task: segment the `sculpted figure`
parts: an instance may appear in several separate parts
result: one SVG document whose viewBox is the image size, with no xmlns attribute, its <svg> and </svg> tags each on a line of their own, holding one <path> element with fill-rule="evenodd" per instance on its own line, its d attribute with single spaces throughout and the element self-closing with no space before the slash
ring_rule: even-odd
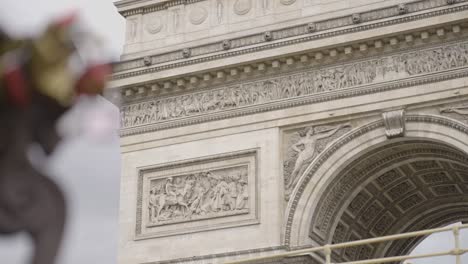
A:
<svg viewBox="0 0 468 264">
<path fill-rule="evenodd" d="M 239 210 L 246 208 L 248 200 L 249 195 L 248 194 L 247 182 L 245 180 L 241 179 L 238 184 L 238 193 L 236 203 L 236 209 Z"/>
<path fill-rule="evenodd" d="M 187 191 L 190 186 L 185 186 L 183 190 L 179 191 L 174 183 L 172 178 L 167 178 L 165 186 L 165 193 L 160 195 L 158 199 L 158 208 L 156 216 L 156 221 L 158 221 L 162 211 L 165 210 L 169 210 L 173 213 L 175 213 L 177 207 L 182 207 L 180 208 L 185 209 L 181 212 L 185 215 L 189 210 L 189 206 L 184 202 L 184 197 Z M 186 183 L 189 184 L 191 183 Z"/>
<path fill-rule="evenodd" d="M 325 131 L 319 133 L 315 133 L 313 126 L 307 131 L 305 136 L 303 137 L 296 143 L 291 147 L 294 151 L 298 153 L 293 172 L 292 172 L 286 185 L 286 189 L 291 189 L 292 186 L 294 186 L 298 179 L 299 173 L 304 163 L 310 159 L 315 155 L 316 151 L 316 145 L 318 140 L 326 138 L 331 136 L 341 129 L 345 127 L 350 127 L 350 123 L 346 123 Z"/>
<path fill-rule="evenodd" d="M 227 168 L 214 171 L 201 172 L 158 180 L 150 190 L 147 203 L 149 212 L 148 217 L 149 222 L 156 223 L 160 223 L 166 221 L 173 221 L 198 218 L 204 216 L 214 216 L 226 212 L 245 209 L 248 203 L 248 194 L 247 181 L 245 179 L 248 175 L 247 171 L 234 168 Z"/>
<path fill-rule="evenodd" d="M 444 108 L 439 111 L 442 113 L 456 113 L 462 115 L 468 115 L 468 106 L 461 106 L 459 107 L 452 107 Z"/>
<path fill-rule="evenodd" d="M 213 204 L 213 209 L 216 211 L 224 210 L 226 202 L 226 200 L 229 188 L 227 183 L 223 180 L 220 180 L 216 186 L 215 189 Z"/>
<path fill-rule="evenodd" d="M 157 220 L 157 216 L 158 200 L 158 196 L 154 187 L 150 192 L 149 202 L 149 206 L 148 206 L 150 213 L 149 211 L 149 216 L 150 222 L 153 222 Z"/>
</svg>

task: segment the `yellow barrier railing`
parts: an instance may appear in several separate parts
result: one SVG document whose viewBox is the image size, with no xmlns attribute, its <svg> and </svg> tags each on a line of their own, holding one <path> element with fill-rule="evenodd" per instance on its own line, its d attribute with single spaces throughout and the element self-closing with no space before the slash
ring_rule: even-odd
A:
<svg viewBox="0 0 468 264">
<path fill-rule="evenodd" d="M 376 243 L 396 240 L 401 239 L 428 235 L 443 232 L 452 231 L 454 238 L 454 246 L 451 250 L 425 254 L 388 257 L 347 262 L 333 263 L 334 264 L 375 264 L 416 259 L 453 255 L 456 259 L 456 264 L 462 264 L 461 259 L 462 255 L 468 252 L 468 248 L 461 248 L 460 239 L 460 230 L 464 229 L 468 229 L 468 224 L 463 225 L 456 225 L 452 226 L 418 231 L 399 234 L 373 238 L 342 243 L 290 251 L 283 253 L 273 254 L 268 256 L 256 257 L 237 261 L 227 262 L 225 264 L 236 264 L 249 263 L 284 257 L 291 257 L 295 256 L 308 255 L 315 252 L 323 252 L 325 256 L 325 264 L 332 264 L 331 257 L 333 250 L 350 247 Z"/>
</svg>

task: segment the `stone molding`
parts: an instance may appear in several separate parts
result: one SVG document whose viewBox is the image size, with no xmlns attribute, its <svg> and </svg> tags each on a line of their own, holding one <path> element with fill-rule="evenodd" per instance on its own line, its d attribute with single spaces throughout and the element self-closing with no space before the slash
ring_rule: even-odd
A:
<svg viewBox="0 0 468 264">
<path fill-rule="evenodd" d="M 145 102 L 122 106 L 121 113 L 122 126 L 121 135 L 124 136 L 210 121 L 308 104 L 391 90 L 411 86 L 467 76 L 468 56 L 468 41 L 448 43 L 415 51 L 393 53 L 383 56 L 374 57 L 349 63 L 323 67 L 297 73 L 252 82 L 248 82 L 191 94 L 159 99 Z M 453 62 L 443 55 L 447 52 L 458 52 L 460 58 Z M 228 93 L 237 93 L 237 95 L 232 95 L 235 100 L 221 102 L 217 99 L 221 95 L 225 98 Z M 192 103 L 196 99 L 200 104 L 199 109 L 192 110 L 196 105 Z M 426 61 L 410 61 L 412 56 Z M 363 67 L 369 67 L 370 71 L 358 70 Z M 249 98 L 243 97 L 242 93 L 248 93 Z M 354 75 L 347 72 L 353 70 L 357 71 Z M 434 56 L 443 56 L 439 59 L 433 60 Z M 180 110 L 176 110 L 176 102 L 180 102 L 178 106 Z M 275 89 L 284 89 L 279 92 L 274 93 Z M 343 80 L 338 77 L 342 75 L 347 77 Z M 325 77 L 332 73 L 332 78 Z M 186 110 L 184 105 L 191 108 Z"/>
<path fill-rule="evenodd" d="M 405 130 L 405 110 L 403 109 L 399 109 L 401 110 L 397 110 L 386 112 L 385 111 L 382 115 L 384 121 L 386 134 L 389 139 L 397 137 L 401 137 L 404 136 Z"/>
<path fill-rule="evenodd" d="M 361 14 L 362 20 L 358 23 L 353 22 L 352 15 L 308 23 L 286 28 L 271 31 L 271 39 L 265 40 L 264 33 L 238 38 L 230 39 L 231 43 L 230 49 L 237 49 L 242 48 L 242 50 L 230 51 L 226 51 L 222 41 L 189 48 L 195 51 L 191 57 L 187 57 L 183 62 L 168 64 L 170 62 L 184 59 L 182 50 L 148 56 L 153 61 L 152 65 L 165 63 L 165 66 L 158 66 L 130 72 L 124 72 L 130 70 L 144 67 L 143 58 L 132 59 L 127 61 L 122 61 L 115 65 L 112 79 L 116 80 L 168 69 L 234 56 L 270 49 L 282 46 L 293 45 L 299 43 L 346 34 L 397 24 L 418 20 L 430 17 L 462 11 L 468 9 L 468 5 L 458 5 L 454 6 L 450 5 L 444 9 L 431 11 L 430 10 L 439 8 L 447 5 L 446 1 L 442 0 L 420 0 L 405 5 L 410 14 L 424 11 L 428 12 L 413 15 L 403 14 L 398 11 L 399 6 L 394 6 L 382 9 L 378 9 L 365 12 Z M 195 59 L 188 58 L 204 55 L 208 55 L 211 53 L 216 53 L 216 55 Z M 406 16 L 380 22 L 380 20 L 402 15 Z M 310 24 L 314 24 L 314 30 L 310 30 Z M 463 3 L 468 1 L 468 0 L 459 0 L 458 3 Z M 364 25 L 356 25 L 361 23 L 367 23 Z M 300 38 L 296 38 L 305 35 L 310 35 Z M 275 40 L 274 44 L 268 43 Z M 284 39 L 295 38 L 291 40 Z M 255 47 L 248 48 L 255 45 Z"/>
<path fill-rule="evenodd" d="M 266 252 L 277 251 L 285 251 L 290 249 L 284 246 L 275 246 L 273 247 L 259 248 L 240 251 L 236 251 L 214 254 L 206 255 L 183 258 L 168 260 L 149 262 L 141 263 L 144 264 L 170 264 L 190 262 L 206 260 L 211 259 L 231 257 L 246 255 L 257 254 Z"/>
<path fill-rule="evenodd" d="M 172 94 L 192 93 L 198 90 L 205 90 L 209 87 L 217 87 L 221 84 L 226 85 L 265 75 L 276 74 L 326 65 L 331 65 L 342 62 L 359 59 L 369 54 L 384 54 L 397 50 L 404 51 L 410 49 L 423 48 L 431 44 L 448 42 L 468 36 L 468 30 L 462 22 L 449 25 L 436 27 L 432 30 L 426 29 L 397 34 L 381 39 L 363 40 L 352 45 L 345 44 L 329 49 L 323 48 L 312 53 L 304 51 L 294 56 L 286 55 L 281 58 L 234 66 L 203 73 L 196 73 L 188 75 L 171 77 L 163 81 L 157 79 L 138 84 L 113 89 L 112 94 L 121 98 L 121 103 L 126 104 L 154 98 L 167 97 Z M 149 57 L 145 57 L 142 63 L 152 64 Z M 191 54 L 192 50 L 184 48 L 183 53 Z M 228 41 L 225 45 L 230 46 L 231 41 Z M 450 25 L 451 30 L 445 30 Z"/>
<path fill-rule="evenodd" d="M 331 156 L 343 146 L 361 136 L 370 132 L 384 127 L 384 123 L 383 120 L 378 120 L 351 131 L 344 135 L 336 141 L 335 141 L 325 150 L 316 157 L 305 175 L 297 185 L 292 197 L 289 202 L 287 212 L 286 211 L 287 217 L 285 227 L 284 245 L 288 247 L 290 246 L 291 232 L 292 224 L 295 212 L 299 201 L 308 183 L 314 174 L 328 159 Z M 405 119 L 407 123 L 418 122 L 441 125 L 453 129 L 457 130 L 468 135 L 468 127 L 462 123 L 442 116 L 426 115 L 407 115 Z"/>
<path fill-rule="evenodd" d="M 258 162 L 258 149 L 242 151 L 156 165 L 137 168 L 138 172 L 135 240 L 192 233 L 210 230 L 250 225 L 259 223 L 259 207 L 258 175 L 259 171 Z M 242 198 L 242 201 L 237 199 L 230 201 L 226 200 L 234 189 L 230 189 L 233 182 L 236 193 L 235 198 Z"/>
</svg>

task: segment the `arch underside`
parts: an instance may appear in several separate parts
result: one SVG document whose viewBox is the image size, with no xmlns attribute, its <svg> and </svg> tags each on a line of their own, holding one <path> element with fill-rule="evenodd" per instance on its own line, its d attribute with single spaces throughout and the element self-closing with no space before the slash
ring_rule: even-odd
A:
<svg viewBox="0 0 468 264">
<path fill-rule="evenodd" d="M 468 155 L 461 151 L 444 143 L 414 138 L 403 138 L 390 140 L 365 152 L 351 162 L 334 177 L 324 190 L 312 217 L 309 234 L 310 238 L 320 244 L 337 243 L 418 230 L 437 227 L 460 221 L 468 221 Z M 407 254 L 424 238 L 416 238 L 343 249 L 334 253 L 335 261 L 345 261 Z"/>
</svg>

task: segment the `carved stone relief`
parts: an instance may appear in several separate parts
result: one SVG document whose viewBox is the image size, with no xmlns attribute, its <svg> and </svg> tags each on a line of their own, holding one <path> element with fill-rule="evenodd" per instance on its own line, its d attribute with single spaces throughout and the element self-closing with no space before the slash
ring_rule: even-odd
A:
<svg viewBox="0 0 468 264">
<path fill-rule="evenodd" d="M 261 0 L 261 5 L 263 13 L 269 13 L 271 10 L 272 9 L 271 4 L 271 0 Z"/>
<path fill-rule="evenodd" d="M 171 33 L 178 33 L 181 29 L 181 17 L 182 19 L 181 12 L 182 12 L 180 8 L 178 7 L 173 7 L 169 9 L 169 21 L 170 29 Z"/>
<path fill-rule="evenodd" d="M 440 109 L 440 113 L 448 116 L 451 118 L 456 119 L 467 124 L 468 124 L 468 103 L 461 103 L 463 104 L 458 104 L 453 106 L 445 107 Z"/>
<path fill-rule="evenodd" d="M 153 17 L 152 17 L 147 20 L 145 28 L 148 33 L 152 34 L 156 34 L 160 32 L 163 28 L 164 24 L 161 17 L 155 16 Z"/>
<path fill-rule="evenodd" d="M 257 224 L 258 220 L 257 191 L 257 150 L 245 151 L 160 165 L 139 170 L 136 233 L 137 238 L 153 237 L 215 229 L 220 227 Z M 211 223 L 206 225 L 207 218 Z"/>
<path fill-rule="evenodd" d="M 207 18 L 208 16 L 208 12 L 205 8 L 198 6 L 192 9 L 189 14 L 189 18 L 190 22 L 194 25 L 199 25 L 203 23 Z"/>
<path fill-rule="evenodd" d="M 150 225 L 157 225 L 209 218 L 238 214 L 249 212 L 249 208 L 248 169 L 248 165 L 234 167 L 209 170 L 200 172 L 174 176 L 152 180 L 150 184 L 150 189 L 148 202 L 149 220 Z"/>
<path fill-rule="evenodd" d="M 289 200 L 289 195 L 292 191 L 297 183 L 301 175 L 311 161 L 322 151 L 327 147 L 327 144 L 351 129 L 351 125 L 347 123 L 329 126 L 309 127 L 298 129 L 293 132 L 285 132 L 284 139 L 285 144 L 284 148 L 283 167 L 284 183 L 286 196 L 286 200 Z"/>
<path fill-rule="evenodd" d="M 284 5 L 290 5 L 296 2 L 296 0 L 280 0 L 280 3 Z"/>
<path fill-rule="evenodd" d="M 247 14 L 252 8 L 252 1 L 250 0 L 236 0 L 236 2 L 234 4 L 234 13 L 241 16 Z"/>
<path fill-rule="evenodd" d="M 403 109 L 399 110 L 398 110 L 386 112 L 382 114 L 385 126 L 385 130 L 387 138 L 391 138 L 400 137 L 404 136 L 405 130 L 405 112 Z"/>
<path fill-rule="evenodd" d="M 468 66 L 468 42 L 462 42 L 439 47 L 403 53 L 374 59 L 315 69 L 299 73 L 251 82 L 236 84 L 216 89 L 172 97 L 159 99 L 123 106 L 121 110 L 121 128 L 128 128 L 180 118 L 234 109 L 240 107 L 250 106 L 268 103 L 274 101 L 288 99 L 364 85 L 384 82 L 407 77 L 415 77 L 423 74 L 439 72 Z M 236 43 L 232 41 L 232 47 L 236 47 Z"/>
<path fill-rule="evenodd" d="M 323 31 L 333 29 L 338 29 L 330 32 L 319 34 L 313 37 L 313 39 L 317 38 L 330 37 L 336 35 L 349 34 L 347 33 L 363 30 L 358 28 L 348 29 L 341 28 L 352 24 L 350 17 L 345 17 L 335 17 L 322 21 L 315 21 L 317 25 L 316 31 Z M 411 3 L 407 3 L 406 6 L 412 13 L 416 13 L 446 6 L 445 1 L 437 0 L 424 0 Z M 117 72 L 125 71 L 138 68 L 132 60 L 118 62 L 113 79 L 120 79 L 148 73 L 148 71 L 140 69 L 131 73 L 122 73 L 118 74 Z M 393 17 L 398 15 L 396 6 L 389 6 L 388 8 L 372 10 L 362 14 L 367 22 L 385 18 Z M 228 22 L 226 18 L 222 19 L 223 14 L 227 13 L 227 0 L 218 0 L 218 2 L 212 2 L 219 7 L 213 7 L 209 12 L 213 18 L 212 22 L 215 24 L 226 23 Z M 273 31 L 276 40 L 278 38 L 298 36 L 306 34 L 308 32 L 300 30 L 308 25 L 302 24 Z M 340 0 L 304 0 L 305 5 L 323 5 L 319 8 L 316 8 L 318 14 L 327 10 L 332 11 L 328 8 L 336 6 Z M 378 23 L 365 26 L 369 29 L 402 22 L 398 18 L 384 23 Z M 269 10 L 262 8 L 263 3 L 258 2 L 259 8 L 263 10 L 263 15 L 273 13 L 271 6 L 274 0 L 258 0 L 270 5 Z M 248 39 L 259 35 L 250 35 L 239 38 L 239 43 L 246 43 L 242 47 L 253 45 Z M 459 11 L 458 7 L 450 10 L 446 9 L 436 11 L 439 14 L 445 14 Z M 423 18 L 419 14 L 404 18 L 406 22 Z M 143 12 L 144 8 L 137 11 L 146 14 L 159 10 L 165 10 L 166 7 L 159 9 L 152 8 Z M 297 43 L 297 39 L 293 42 L 284 42 L 275 43 L 275 47 Z M 170 18 L 164 27 L 168 28 L 172 28 Z M 247 48 L 244 54 L 256 51 L 256 49 Z M 300 42 L 313 40 L 308 37 L 302 38 Z M 215 59 L 219 59 L 220 54 L 215 56 L 210 56 L 210 60 Z M 223 58 L 235 55 L 233 54 L 224 53 Z M 217 19 L 214 14 L 217 13 L 220 21 L 216 22 Z M 165 54 L 158 54 L 153 57 L 165 56 Z M 170 67 L 177 67 L 175 63 Z M 132 10 L 132 16 L 134 13 L 136 10 Z M 151 70 L 156 71 L 160 67 Z M 465 5 L 463 9 L 468 9 Z M 222 11 L 223 4 L 225 7 Z"/>
<path fill-rule="evenodd" d="M 128 19 L 126 25 L 126 42 L 128 43 L 132 43 L 136 41 L 137 41 L 138 29 L 138 19 Z"/>
</svg>

